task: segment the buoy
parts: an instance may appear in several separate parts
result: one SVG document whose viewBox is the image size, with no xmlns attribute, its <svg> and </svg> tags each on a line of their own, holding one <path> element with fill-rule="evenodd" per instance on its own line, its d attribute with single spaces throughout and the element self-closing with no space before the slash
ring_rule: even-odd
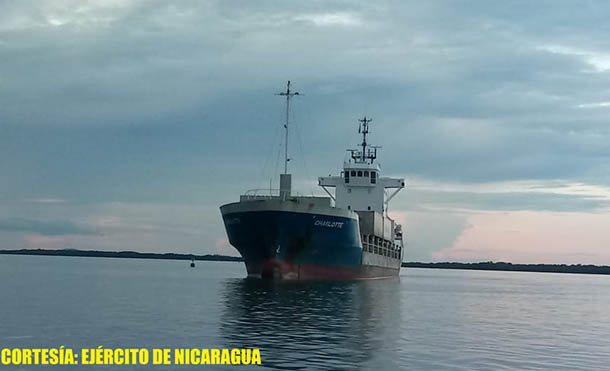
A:
<svg viewBox="0 0 610 371">
<path fill-rule="evenodd" d="M 194 268 L 195 266 L 194 258 L 193 260 L 192 258 L 190 265 L 190 267 Z"/>
</svg>

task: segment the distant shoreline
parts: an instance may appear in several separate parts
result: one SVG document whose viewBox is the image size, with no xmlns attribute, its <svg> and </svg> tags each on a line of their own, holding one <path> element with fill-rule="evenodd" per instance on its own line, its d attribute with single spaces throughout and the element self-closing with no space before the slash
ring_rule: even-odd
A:
<svg viewBox="0 0 610 371">
<path fill-rule="evenodd" d="M 604 275 L 610 275 L 610 266 L 583 265 L 579 264 L 574 265 L 558 264 L 516 264 L 505 262 L 493 262 L 488 262 L 469 263 L 449 262 L 426 263 L 412 262 L 403 262 L 401 267 L 418 268 L 451 269 L 473 270 L 498 271 L 540 272 L 547 273 L 593 274 Z"/>
<path fill-rule="evenodd" d="M 610 275 L 610 266 L 583 265 L 579 264 L 574 265 L 556 264 L 514 264 L 506 262 L 489 262 L 468 263 L 450 262 L 423 263 L 419 262 L 403 262 L 401 267 L 416 268 L 449 269 L 500 271 L 541 272 L 556 273 L 587 274 Z M 35 249 L 20 249 L 16 250 L 0 250 L 0 255 L 26 255 L 49 256 L 88 257 L 121 258 L 153 259 L 174 260 L 219 261 L 230 262 L 244 262 L 241 257 L 212 254 L 202 255 L 171 253 L 143 253 L 131 251 L 107 251 L 64 249 L 57 250 Z"/>
<path fill-rule="evenodd" d="M 0 250 L 0 254 L 9 255 L 26 255 L 49 256 L 87 257 L 120 258 L 158 259 L 169 260 L 186 260 L 211 261 L 243 262 L 243 258 L 239 257 L 211 254 L 203 255 L 168 253 L 143 253 L 131 251 L 104 251 L 88 250 L 66 249 L 55 250 L 39 249 L 21 249 L 17 250 Z"/>
</svg>

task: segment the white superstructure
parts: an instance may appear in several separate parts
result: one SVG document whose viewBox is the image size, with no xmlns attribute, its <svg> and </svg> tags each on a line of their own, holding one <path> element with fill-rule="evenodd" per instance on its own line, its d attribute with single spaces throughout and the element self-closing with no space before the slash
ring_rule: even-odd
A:
<svg viewBox="0 0 610 371">
<path fill-rule="evenodd" d="M 404 178 L 381 177 L 381 167 L 375 163 L 378 147 L 368 145 L 366 138 L 371 120 L 365 116 L 360 122 L 359 132 L 364 136 L 359 149 L 350 149 L 351 158 L 344 162 L 343 170 L 339 176 L 318 177 L 318 183 L 335 201 L 335 207 L 356 211 L 373 211 L 383 215 L 387 212 L 387 203 L 405 186 Z M 334 197 L 325 187 L 335 187 Z M 388 194 L 387 189 L 392 190 Z"/>
</svg>

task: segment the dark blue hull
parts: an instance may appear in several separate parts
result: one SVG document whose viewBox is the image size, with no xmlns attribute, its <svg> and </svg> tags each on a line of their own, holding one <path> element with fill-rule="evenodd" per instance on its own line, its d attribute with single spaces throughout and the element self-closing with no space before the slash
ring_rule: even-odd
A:
<svg viewBox="0 0 610 371">
<path fill-rule="evenodd" d="M 359 234 L 358 219 L 304 212 L 262 210 L 254 211 L 223 213 L 223 218 L 230 242 L 240 253 L 244 259 L 249 276 L 294 279 L 342 279 L 383 277 L 397 275 L 398 269 L 362 265 L 363 254 Z"/>
</svg>

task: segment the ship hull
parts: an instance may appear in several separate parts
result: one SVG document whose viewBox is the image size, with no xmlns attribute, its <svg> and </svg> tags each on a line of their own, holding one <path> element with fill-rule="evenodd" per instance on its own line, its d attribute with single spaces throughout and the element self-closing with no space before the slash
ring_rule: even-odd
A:
<svg viewBox="0 0 610 371">
<path fill-rule="evenodd" d="M 339 280 L 388 277 L 399 275 L 400 262 L 395 259 L 394 264 L 363 265 L 363 253 L 357 214 L 351 211 L 319 206 L 305 202 L 280 202 L 276 200 L 263 201 L 243 202 L 225 205 L 221 210 L 229 241 L 239 252 L 244 260 L 249 277 L 294 280 Z"/>
<path fill-rule="evenodd" d="M 250 274 L 249 272 L 249 277 L 277 279 L 298 280 L 347 280 L 364 279 L 385 278 L 397 276 L 399 272 L 399 268 L 391 268 L 358 264 L 350 265 L 324 265 L 316 263 L 291 263 L 276 259 L 271 259 L 264 262 L 260 273 L 257 271 Z"/>
</svg>

